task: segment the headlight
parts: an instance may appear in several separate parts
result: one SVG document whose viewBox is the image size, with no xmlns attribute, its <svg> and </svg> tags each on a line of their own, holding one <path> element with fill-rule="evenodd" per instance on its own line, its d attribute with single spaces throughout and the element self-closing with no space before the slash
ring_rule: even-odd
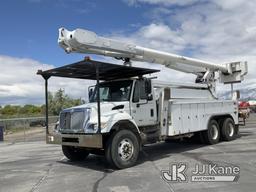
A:
<svg viewBox="0 0 256 192">
<path fill-rule="evenodd" d="M 101 129 L 103 129 L 107 127 L 107 122 L 101 122 Z"/>
<path fill-rule="evenodd" d="M 95 133 L 97 130 L 97 126 L 96 128 L 95 124 L 88 123 L 85 129 L 85 133 Z"/>
<path fill-rule="evenodd" d="M 89 108 L 85 109 L 84 117 L 85 117 L 83 125 L 84 131 L 86 133 L 88 128 L 89 128 L 90 125 L 89 122 L 91 114 L 91 110 L 92 109 Z"/>
<path fill-rule="evenodd" d="M 57 132 L 58 132 L 60 128 L 59 125 L 59 120 L 55 123 L 54 127 L 54 131 Z"/>
<path fill-rule="evenodd" d="M 85 133 L 96 133 L 98 129 L 98 123 L 88 123 L 87 127 L 86 125 Z M 101 129 L 103 129 L 107 127 L 107 122 L 101 122 Z"/>
<path fill-rule="evenodd" d="M 101 129 L 103 129 L 107 127 L 107 122 L 101 122 Z M 98 123 L 94 124 L 97 130 L 98 127 Z"/>
</svg>

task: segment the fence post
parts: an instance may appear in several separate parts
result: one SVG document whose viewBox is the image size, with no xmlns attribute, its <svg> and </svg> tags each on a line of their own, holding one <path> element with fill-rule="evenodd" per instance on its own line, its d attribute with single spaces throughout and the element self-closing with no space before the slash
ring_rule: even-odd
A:
<svg viewBox="0 0 256 192">
<path fill-rule="evenodd" d="M 0 142 L 3 141 L 4 141 L 4 126 L 1 122 L 0 127 Z"/>
<path fill-rule="evenodd" d="M 25 124 L 25 120 L 23 120 L 23 124 L 24 138 L 24 143 L 26 140 L 26 131 Z"/>
</svg>

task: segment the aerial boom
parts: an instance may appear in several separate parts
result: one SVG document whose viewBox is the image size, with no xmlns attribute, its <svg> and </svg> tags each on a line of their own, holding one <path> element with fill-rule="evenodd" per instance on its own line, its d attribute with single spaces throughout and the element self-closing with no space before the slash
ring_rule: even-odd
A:
<svg viewBox="0 0 256 192">
<path fill-rule="evenodd" d="M 202 81 L 214 81 L 214 72 L 219 72 L 221 82 L 226 83 L 240 82 L 243 80 L 243 76 L 247 73 L 247 62 L 237 62 L 222 64 L 218 64 L 183 56 L 147 48 L 135 45 L 131 43 L 127 43 L 112 39 L 99 36 L 95 33 L 91 31 L 81 29 L 77 29 L 73 31 L 69 31 L 64 28 L 60 28 L 58 42 L 61 47 L 68 53 L 73 52 L 94 54 L 108 56 L 125 60 L 124 64 L 130 64 L 131 60 L 136 61 L 140 61 L 145 62 L 162 64 L 169 68 L 188 73 L 196 74 L 202 78 Z"/>
</svg>

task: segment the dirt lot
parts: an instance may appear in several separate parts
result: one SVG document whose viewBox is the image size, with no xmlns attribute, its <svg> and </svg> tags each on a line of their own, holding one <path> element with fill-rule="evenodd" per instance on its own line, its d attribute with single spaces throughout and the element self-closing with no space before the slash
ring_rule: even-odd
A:
<svg viewBox="0 0 256 192">
<path fill-rule="evenodd" d="M 16 129 L 13 133 L 13 131 L 8 131 L 10 132 L 5 133 L 4 137 L 4 141 L 10 143 L 26 142 L 37 141 L 44 141 L 45 139 L 45 127 L 39 126 L 38 126 L 37 127 L 21 128 Z M 49 127 L 52 131 L 54 128 L 54 124 L 50 124 Z"/>
<path fill-rule="evenodd" d="M 24 129 L 26 130 L 21 129 L 17 132 L 12 132 L 5 135 L 4 136 L 4 140 L 7 142 L 12 143 L 21 142 L 38 141 L 42 141 L 46 138 L 44 137 L 45 133 L 45 128 L 41 127 L 34 127 L 36 128 L 28 129 Z"/>
<path fill-rule="evenodd" d="M 43 132 L 35 133 L 36 137 L 31 137 L 34 142 L 6 142 L 0 143 L 0 191 L 6 192 L 21 191 L 89 191 L 94 192 L 98 191 L 115 192 L 143 191 L 147 192 L 160 191 L 194 191 L 198 192 L 203 191 L 255 191 L 256 187 L 256 115 L 251 115 L 246 127 L 241 127 L 239 139 L 229 142 L 222 142 L 216 145 L 209 146 L 198 144 L 185 142 L 177 143 L 161 143 L 145 147 L 141 153 L 138 164 L 132 168 L 121 170 L 111 170 L 105 162 L 105 158 L 100 156 L 90 155 L 86 161 L 78 163 L 73 163 L 69 161 L 63 156 L 60 146 L 54 145 L 46 145 L 43 140 L 44 136 Z M 237 182 L 191 182 L 190 179 L 186 182 L 178 183 L 164 181 L 161 176 L 161 170 L 169 170 L 169 163 L 179 163 L 181 162 L 186 163 L 188 167 L 188 171 L 194 168 L 196 164 L 211 164 L 236 166 L 240 167 L 240 176 Z M 191 177 L 188 172 L 188 178 Z"/>
</svg>

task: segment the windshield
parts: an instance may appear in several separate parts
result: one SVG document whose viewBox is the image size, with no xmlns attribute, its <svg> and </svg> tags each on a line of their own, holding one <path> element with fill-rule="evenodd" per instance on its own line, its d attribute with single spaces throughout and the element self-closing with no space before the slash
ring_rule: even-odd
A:
<svg viewBox="0 0 256 192">
<path fill-rule="evenodd" d="M 128 101 L 130 97 L 131 88 L 132 84 L 132 80 L 122 80 L 124 81 L 120 81 L 106 82 L 100 83 L 100 101 Z M 95 89 L 94 92 L 90 98 L 90 102 L 96 102 L 97 100 L 97 89 Z"/>
</svg>

